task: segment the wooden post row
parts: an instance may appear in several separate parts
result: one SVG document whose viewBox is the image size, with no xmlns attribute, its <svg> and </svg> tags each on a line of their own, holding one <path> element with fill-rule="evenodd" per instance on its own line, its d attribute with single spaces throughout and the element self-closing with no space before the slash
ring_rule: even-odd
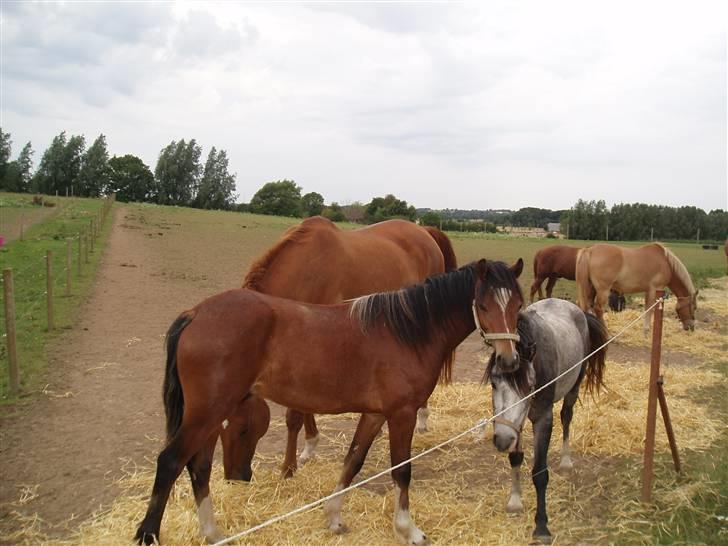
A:
<svg viewBox="0 0 728 546">
<path fill-rule="evenodd" d="M 19 372 L 17 353 L 15 316 L 15 309 L 13 289 L 13 277 L 11 268 L 7 268 L 3 270 L 4 288 L 4 302 L 7 338 L 7 345 L 9 361 L 9 391 L 11 395 L 17 395 L 20 389 Z"/>
<path fill-rule="evenodd" d="M 54 329 L 53 296 L 53 274 L 52 265 L 53 253 L 51 250 L 47 250 L 46 257 L 47 289 L 46 291 L 47 299 L 47 325 L 48 331 L 52 331 Z"/>
</svg>

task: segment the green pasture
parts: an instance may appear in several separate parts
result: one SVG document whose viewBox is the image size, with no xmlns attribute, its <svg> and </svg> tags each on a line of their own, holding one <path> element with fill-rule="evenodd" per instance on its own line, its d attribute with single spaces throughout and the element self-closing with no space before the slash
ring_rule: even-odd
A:
<svg viewBox="0 0 728 546">
<path fill-rule="evenodd" d="M 78 233 L 89 227 L 90 220 L 96 217 L 104 203 L 98 199 L 48 197 L 54 204 L 52 212 L 41 221 L 25 230 L 23 240 L 16 239 L 5 244 L 0 250 L 0 269 L 12 268 L 13 278 L 18 358 L 20 365 L 21 393 L 27 393 L 42 387 L 42 371 L 47 361 L 46 349 L 50 340 L 73 325 L 78 308 L 89 292 L 110 226 L 107 220 L 95 245 L 93 253 L 89 253 L 89 263 L 82 262 L 82 274 L 78 269 Z M 22 211 L 25 218 L 32 218 L 34 207 L 31 203 L 32 195 L 0 193 L 0 215 L 6 221 L 13 218 L 19 219 Z M 0 346 L 0 401 L 8 400 L 8 359 L 6 338 L 5 305 L 0 308 L 0 332 L 2 339 Z M 47 332 L 46 273 L 46 253 L 49 249 L 52 253 L 54 317 L 55 331 Z M 66 297 L 66 240 L 71 240 L 72 255 L 71 266 L 71 295 Z"/>
</svg>

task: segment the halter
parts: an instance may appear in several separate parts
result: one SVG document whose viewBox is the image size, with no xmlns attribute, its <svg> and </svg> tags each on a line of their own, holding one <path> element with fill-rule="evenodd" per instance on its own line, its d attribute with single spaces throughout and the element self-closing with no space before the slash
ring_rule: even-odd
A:
<svg viewBox="0 0 728 546">
<path fill-rule="evenodd" d="M 694 295 L 690 295 L 686 296 L 678 296 L 677 298 L 677 302 L 675 310 L 677 311 L 687 306 L 692 306 L 693 302 Z M 687 303 L 682 303 L 686 300 L 688 300 Z"/>
<path fill-rule="evenodd" d="M 509 333 L 486 333 L 480 324 L 476 308 L 476 303 L 473 299 L 472 306 L 472 311 L 476 329 L 486 345 L 492 345 L 490 341 L 499 340 L 509 340 L 517 342 L 521 340 L 519 334 Z"/>
<path fill-rule="evenodd" d="M 493 419 L 493 424 L 500 424 L 508 427 L 512 429 L 516 432 L 518 438 L 520 441 L 520 436 L 522 433 L 523 426 L 525 423 L 525 417 L 523 422 L 519 428 L 512 422 L 502 417 L 498 416 Z"/>
</svg>

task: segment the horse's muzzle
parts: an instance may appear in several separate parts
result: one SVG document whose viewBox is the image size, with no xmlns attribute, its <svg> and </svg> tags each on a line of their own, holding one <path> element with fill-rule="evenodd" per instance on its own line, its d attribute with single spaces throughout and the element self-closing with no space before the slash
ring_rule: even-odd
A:
<svg viewBox="0 0 728 546">
<path fill-rule="evenodd" d="M 496 355 L 496 367 L 503 373 L 512 373 L 518 370 L 520 361 L 518 353 L 515 351 L 511 357 L 506 357 L 500 354 Z"/>
<path fill-rule="evenodd" d="M 518 438 L 505 434 L 497 434 L 493 436 L 493 442 L 496 448 L 500 452 L 508 452 L 512 451 L 516 444 Z"/>
</svg>

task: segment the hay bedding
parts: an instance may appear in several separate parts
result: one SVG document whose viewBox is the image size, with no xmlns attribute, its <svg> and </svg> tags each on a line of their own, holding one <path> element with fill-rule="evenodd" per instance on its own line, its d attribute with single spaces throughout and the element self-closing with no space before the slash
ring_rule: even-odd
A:
<svg viewBox="0 0 728 546">
<path fill-rule="evenodd" d="M 618 540 L 633 543 L 651 543 L 652 519 L 669 519 L 670 513 L 660 513 L 656 506 L 690 506 L 695 495 L 715 494 L 716 486 L 706 475 L 683 484 L 669 469 L 669 453 L 663 427 L 658 421 L 656 504 L 646 508 L 638 502 L 646 404 L 646 387 L 649 370 L 645 363 L 607 361 L 606 388 L 596 399 L 582 394 L 582 402 L 576 406 L 571 441 L 575 467 L 571 474 L 557 471 L 562 436 L 557 412 L 550 451 L 551 477 L 546 500 L 555 544 L 596 543 Z M 528 544 L 533 526 L 535 494 L 527 473 L 533 450 L 530 425 L 525 432 L 526 463 L 522 468 L 525 514 L 509 517 L 504 509 L 510 487 L 508 458 L 496 452 L 491 443 L 492 427 L 483 441 L 474 434 L 413 463 L 411 507 L 414 520 L 436 544 Z M 319 421 L 328 451 L 304 466 L 293 480 L 279 479 L 280 456 L 256 456 L 252 484 L 225 482 L 220 465 L 215 465 L 210 486 L 218 524 L 230 535 L 331 493 L 336 483 L 355 419 L 353 415 L 349 432 L 327 428 L 332 419 L 324 417 Z M 241 543 L 270 544 L 394 544 L 391 526 L 393 496 L 389 478 L 383 478 L 348 494 L 342 515 L 350 530 L 345 536 L 333 536 L 325 527 L 321 506 L 259 531 Z M 689 352 L 697 357 L 695 366 L 663 368 L 670 410 L 680 449 L 703 450 L 715 442 L 724 425 L 691 395 L 693 389 L 727 385 L 726 377 L 698 363 L 726 354 L 715 349 L 710 325 L 688 335 L 665 321 L 665 348 Z M 35 518 L 25 519 L 23 532 L 4 538 L 14 542 L 58 544 L 128 544 L 145 511 L 154 475 L 151 468 L 132 469 L 118 482 L 123 492 L 110 509 L 83 523 L 67 541 L 46 541 Z M 431 433 L 414 436 L 413 455 L 462 431 L 490 410 L 489 388 L 473 382 L 437 388 L 431 400 Z M 165 545 L 200 544 L 196 512 L 188 477 L 184 472 L 173 491 L 161 528 Z M 388 445 L 385 432 L 374 444 L 360 476 L 365 477 L 389 466 Z M 705 305 L 720 313 L 723 322 L 728 315 L 724 288 L 707 293 Z M 608 316 L 610 331 L 616 331 L 636 315 L 631 312 Z M 621 343 L 647 345 L 639 325 Z M 282 434 L 283 424 L 272 424 L 270 434 Z"/>
</svg>

